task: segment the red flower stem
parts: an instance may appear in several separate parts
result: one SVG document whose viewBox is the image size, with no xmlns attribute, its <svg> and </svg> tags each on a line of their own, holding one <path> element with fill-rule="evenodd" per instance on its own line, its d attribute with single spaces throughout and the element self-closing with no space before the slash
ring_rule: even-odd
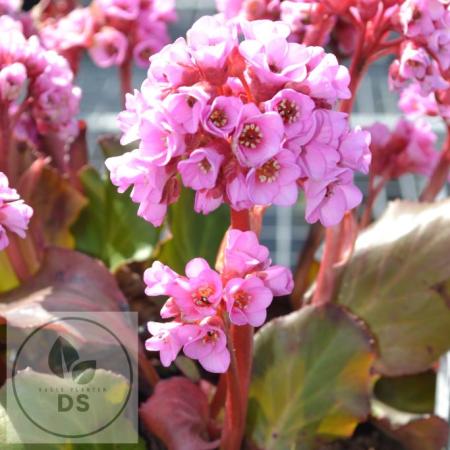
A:
<svg viewBox="0 0 450 450">
<path fill-rule="evenodd" d="M 424 190 L 420 196 L 420 202 L 432 202 L 445 184 L 448 178 L 450 167 L 450 124 L 447 127 L 447 134 L 439 161 Z"/>
<path fill-rule="evenodd" d="M 368 226 L 372 218 L 372 212 L 375 201 L 379 194 L 386 184 L 387 178 L 383 177 L 378 184 L 374 187 L 374 179 L 372 175 L 370 175 L 369 186 L 369 192 L 364 211 L 360 221 L 359 228 L 363 229 Z"/>
<path fill-rule="evenodd" d="M 229 335 L 229 345 L 231 356 L 231 360 L 230 367 L 226 375 L 227 391 L 225 406 L 225 419 L 222 433 L 221 450 L 237 450 L 241 448 L 245 427 L 245 422 L 247 411 L 248 395 L 251 373 L 253 354 L 253 327 L 248 325 L 244 326 L 237 326 L 231 325 Z M 248 210 L 238 211 L 231 210 L 231 227 L 242 231 L 246 231 L 250 230 L 250 216 Z"/>
<path fill-rule="evenodd" d="M 121 89 L 121 100 L 123 109 L 125 109 L 126 98 L 126 94 L 132 92 L 132 60 L 131 55 L 128 55 L 124 61 L 119 68 L 120 79 Z"/>
<path fill-rule="evenodd" d="M 358 38 L 358 42 L 353 56 L 351 65 L 349 70 L 351 78 L 349 88 L 351 92 L 351 97 L 348 99 L 342 101 L 340 105 L 340 111 L 349 114 L 351 113 L 359 84 L 365 72 L 366 68 L 364 53 L 364 47 L 366 35 L 366 26 L 361 28 Z"/>
<path fill-rule="evenodd" d="M 317 279 L 317 283 L 312 302 L 312 304 L 319 306 L 329 303 L 333 297 L 336 278 L 335 265 L 339 258 L 340 242 L 343 237 L 341 236 L 342 226 L 340 224 L 333 227 L 327 228 L 325 234 L 325 242 L 323 259 L 322 259 Z"/>
<path fill-rule="evenodd" d="M 227 390 L 227 378 L 226 374 L 222 374 L 219 379 L 218 386 L 217 384 L 216 390 L 210 404 L 210 417 L 213 419 L 217 418 L 217 417 L 224 405 L 226 400 Z"/>
</svg>

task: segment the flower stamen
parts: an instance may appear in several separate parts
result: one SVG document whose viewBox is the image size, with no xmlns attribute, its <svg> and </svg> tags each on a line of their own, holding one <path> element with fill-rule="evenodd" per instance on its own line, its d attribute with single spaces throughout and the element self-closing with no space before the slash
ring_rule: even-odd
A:
<svg viewBox="0 0 450 450">
<path fill-rule="evenodd" d="M 245 124 L 241 133 L 239 137 L 239 144 L 245 146 L 245 147 L 254 149 L 262 140 L 263 136 L 259 126 L 253 123 L 249 124 Z"/>
</svg>

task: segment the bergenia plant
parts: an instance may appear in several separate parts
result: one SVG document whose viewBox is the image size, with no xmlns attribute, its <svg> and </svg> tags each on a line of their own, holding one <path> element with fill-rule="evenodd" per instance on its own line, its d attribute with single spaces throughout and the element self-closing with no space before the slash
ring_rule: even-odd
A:
<svg viewBox="0 0 450 450">
<path fill-rule="evenodd" d="M 173 0 L 95 0 L 87 6 L 71 1 L 43 2 L 26 13 L 16 1 L 0 1 L 0 317 L 12 327 L 27 329 L 50 321 L 56 311 L 137 311 L 140 328 L 133 331 L 127 322 L 119 323 L 124 340 L 139 335 L 139 449 L 164 448 L 171 450 L 334 450 L 360 447 L 401 450 L 441 450 L 448 442 L 448 407 L 440 403 L 442 382 L 434 399 L 439 359 L 450 350 L 450 200 L 445 199 L 450 165 L 450 6 L 447 0 L 217 0 L 218 15 L 201 17 L 171 43 L 167 25 L 177 19 Z M 85 51 L 99 68 L 118 66 L 123 111 L 118 114 L 119 137 L 104 136 L 98 141 L 105 157 L 105 176 L 90 165 L 86 135 L 89 125 L 77 119 L 82 94 L 75 80 Z M 384 79 L 375 80 L 398 96 L 399 115 L 394 124 L 379 121 L 359 127 L 354 105 L 360 84 L 374 62 L 386 70 Z M 302 229 L 309 228 L 302 247 L 291 246 L 299 255 L 294 270 L 281 264 L 266 238 L 274 231 L 264 220 L 274 207 L 300 209 Z M 401 185 L 418 183 L 418 194 L 414 200 L 394 202 L 380 218 L 384 192 L 391 196 L 399 179 Z M 65 331 L 94 354 L 100 343 L 75 328 Z M 148 69 L 140 88 L 132 89 L 132 64 Z M 43 375 L 33 371 L 30 383 L 38 387 Z M 2 379 L 7 390 L 14 382 L 5 375 Z M 0 426 L 11 427 L 5 412 Z M 111 405 L 116 397 L 109 395 L 103 401 Z M 76 450 L 85 444 L 66 442 Z"/>
</svg>

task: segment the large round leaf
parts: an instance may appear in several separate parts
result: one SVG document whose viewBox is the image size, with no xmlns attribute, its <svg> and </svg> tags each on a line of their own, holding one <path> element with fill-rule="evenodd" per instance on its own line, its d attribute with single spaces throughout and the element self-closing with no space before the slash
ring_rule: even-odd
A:
<svg viewBox="0 0 450 450">
<path fill-rule="evenodd" d="M 313 449 L 317 440 L 350 435 L 359 421 L 365 418 L 370 409 L 369 400 L 372 381 L 370 371 L 374 356 L 371 347 L 371 339 L 364 327 L 338 306 L 329 305 L 324 307 L 307 306 L 289 315 L 271 321 L 258 332 L 255 339 L 255 351 L 248 420 L 248 435 L 258 446 L 266 450 Z"/>
<path fill-rule="evenodd" d="M 356 243 L 355 252 L 344 273 L 342 286 L 339 295 L 339 303 L 345 305 L 366 322 L 377 339 L 381 355 L 376 362 L 376 369 L 386 375 L 412 374 L 424 371 L 446 351 L 450 348 L 450 250 L 450 199 L 433 204 L 424 204 L 402 201 L 392 203 L 382 218 L 366 231 L 361 234 Z"/>
</svg>

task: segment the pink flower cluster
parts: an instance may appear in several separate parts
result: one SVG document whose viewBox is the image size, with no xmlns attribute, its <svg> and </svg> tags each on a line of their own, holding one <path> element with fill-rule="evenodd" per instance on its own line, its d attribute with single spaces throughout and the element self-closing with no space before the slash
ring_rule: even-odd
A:
<svg viewBox="0 0 450 450">
<path fill-rule="evenodd" d="M 21 0 L 0 0 L 0 15 L 8 14 L 14 14 L 18 12 L 20 10 L 21 6 Z"/>
<path fill-rule="evenodd" d="M 392 63 L 390 70 L 390 82 L 392 87 L 398 89 L 405 88 L 411 82 L 417 84 L 420 89 L 421 95 L 426 96 L 433 92 L 449 88 L 450 62 L 450 6 L 444 2 L 437 0 L 407 0 L 400 6 L 399 18 L 405 38 L 402 44 L 399 58 Z"/>
<path fill-rule="evenodd" d="M 239 41 L 237 28 L 231 24 L 224 24 L 216 17 L 205 16 L 198 20 L 187 33 L 187 41 L 181 37 L 152 57 L 147 79 L 143 83 L 141 90 L 127 96 L 127 109 L 118 116 L 124 145 L 139 140 L 137 150 L 106 160 L 113 183 L 123 192 L 132 186 L 131 198 L 140 205 L 138 214 L 158 227 L 163 221 L 169 204 L 176 201 L 180 190 L 180 182 L 196 191 L 195 211 L 207 214 L 225 202 L 235 210 L 247 209 L 255 205 L 294 205 L 300 188 L 305 192 L 307 205 L 306 220 L 311 223 L 320 220 L 326 227 L 339 223 L 345 212 L 359 205 L 362 195 L 353 183 L 353 172 L 358 171 L 367 173 L 370 161 L 369 132 L 350 129 L 347 115 L 331 110 L 336 101 L 350 96 L 348 71 L 320 47 L 309 47 L 288 41 L 289 27 L 281 22 L 257 21 L 242 23 L 243 40 Z"/>
<path fill-rule="evenodd" d="M 431 129 L 430 124 L 422 120 L 411 122 L 401 118 L 392 133 L 387 126 L 380 123 L 376 123 L 369 128 L 372 137 L 371 148 L 372 156 L 371 173 L 376 176 L 380 176 L 386 180 L 397 178 L 407 173 L 414 173 L 429 176 L 432 172 L 438 160 L 439 154 L 435 148 L 437 137 Z"/>
<path fill-rule="evenodd" d="M 44 49 L 35 35 L 26 39 L 23 33 L 21 24 L 7 16 L 1 16 L 0 21 L 0 33 L 2 37 L 0 44 L 0 108 L 3 114 L 8 115 L 11 126 L 19 139 L 26 140 L 36 145 L 40 135 L 55 135 L 65 142 L 70 141 L 76 134 L 78 130 L 75 117 L 78 113 L 81 90 L 73 85 L 73 74 L 64 58 L 55 52 Z"/>
<path fill-rule="evenodd" d="M 169 41 L 167 23 L 175 19 L 174 0 L 94 0 L 90 7 L 74 9 L 65 16 L 55 20 L 50 18 L 41 26 L 40 34 L 42 41 L 47 48 L 54 49 L 63 54 L 72 61 L 78 57 L 81 49 L 87 49 L 94 62 L 100 67 L 108 67 L 121 64 L 127 59 L 133 57 L 136 64 L 141 67 L 148 67 L 149 57 Z"/>
<path fill-rule="evenodd" d="M 156 261 L 144 274 L 144 280 L 147 286 L 146 293 L 151 296 L 165 295 L 170 296 L 161 310 L 161 318 L 172 320 L 164 323 L 156 322 L 148 322 L 148 329 L 153 336 L 146 341 L 146 349 L 152 351 L 159 351 L 162 364 L 167 367 L 174 361 L 182 348 L 186 356 L 197 360 L 207 371 L 219 373 L 227 371 L 230 361 L 230 356 L 227 346 L 227 331 L 229 323 L 240 326 L 248 324 L 257 327 L 262 325 L 266 319 L 266 310 L 272 301 L 273 297 L 290 294 L 293 288 L 292 272 L 281 266 L 271 265 L 268 248 L 259 244 L 256 234 L 250 231 L 244 232 L 232 229 L 227 232 L 223 267 L 220 274 L 211 268 L 203 258 L 195 258 L 188 263 L 185 270 L 186 276 L 181 276 L 168 267 Z"/>
<path fill-rule="evenodd" d="M 32 216 L 33 212 L 32 208 L 25 204 L 23 200 L 21 200 L 16 190 L 9 187 L 8 179 L 4 173 L 0 171 L 0 251 L 4 250 L 9 245 L 9 240 L 7 234 L 7 230 L 16 234 L 23 238 L 25 237 L 25 232 L 28 226 L 29 221 Z"/>
</svg>

